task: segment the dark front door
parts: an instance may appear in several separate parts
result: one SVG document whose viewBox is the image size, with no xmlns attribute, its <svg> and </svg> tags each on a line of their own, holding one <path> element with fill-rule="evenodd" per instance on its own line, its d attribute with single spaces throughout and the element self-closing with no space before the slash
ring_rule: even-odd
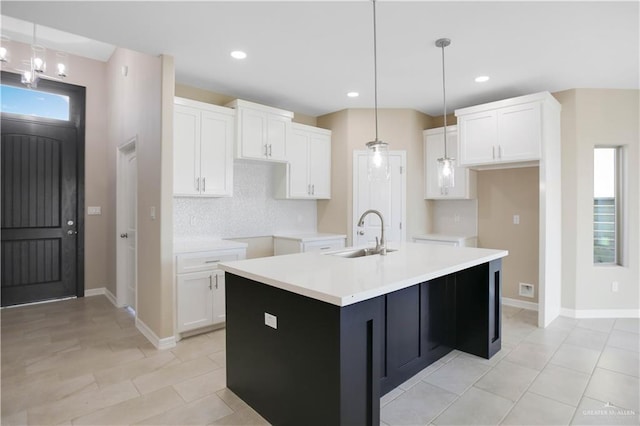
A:
<svg viewBox="0 0 640 426">
<path fill-rule="evenodd" d="M 83 87 L 45 80 L 30 94 L 40 100 L 47 99 L 45 92 L 64 96 L 68 101 L 68 119 L 61 119 L 29 115 L 29 112 L 14 112 L 11 103 L 20 104 L 24 100 L 12 97 L 7 86 L 25 89 L 20 84 L 18 75 L 2 72 L 2 105 L 0 168 L 1 278 L 1 305 L 5 306 L 73 296 L 84 296 L 84 246 L 82 237 L 84 233 L 83 213 L 84 209 L 84 121 L 85 91 Z"/>
<path fill-rule="evenodd" d="M 17 120 L 3 119 L 1 145 L 2 171 L 1 199 L 2 203 L 2 256 L 2 306 L 76 295 L 76 250 L 77 228 L 76 208 L 77 192 L 76 159 L 76 132 L 74 128 Z"/>
</svg>

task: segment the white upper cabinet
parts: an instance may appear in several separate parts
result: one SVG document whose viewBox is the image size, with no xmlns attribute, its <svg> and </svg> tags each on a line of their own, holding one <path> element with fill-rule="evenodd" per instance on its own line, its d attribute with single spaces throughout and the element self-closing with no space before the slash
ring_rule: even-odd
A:
<svg viewBox="0 0 640 426">
<path fill-rule="evenodd" d="M 458 122 L 459 138 L 458 148 L 459 164 L 466 166 L 493 166 L 505 163 L 521 163 L 534 162 L 540 160 L 543 134 L 545 125 L 544 114 L 545 109 L 556 108 L 557 101 L 547 92 L 534 94 L 467 108 L 455 110 Z"/>
<path fill-rule="evenodd" d="M 425 199 L 472 199 L 476 198 L 476 172 L 464 167 L 458 166 L 457 143 L 457 126 L 447 126 L 447 155 L 455 159 L 455 163 L 454 174 L 455 184 L 453 188 L 442 188 L 438 186 L 437 165 L 437 159 L 444 157 L 444 135 L 443 128 L 428 129 L 423 132 L 424 154 L 425 186 Z"/>
<path fill-rule="evenodd" d="M 231 196 L 233 187 L 233 140 L 235 111 L 229 108 L 222 107 L 180 98 L 175 98 L 174 107 L 174 139 L 173 143 L 174 163 L 174 196 L 197 196 L 218 197 Z"/>
<path fill-rule="evenodd" d="M 331 131 L 297 123 L 291 123 L 291 137 L 287 147 L 288 157 L 288 164 L 277 171 L 275 176 L 276 182 L 276 194 L 277 198 L 301 199 L 329 199 L 331 195 Z"/>
<path fill-rule="evenodd" d="M 236 158 L 280 162 L 286 162 L 288 158 L 287 147 L 293 113 L 288 111 L 278 109 L 242 100 L 235 100 L 227 105 L 236 109 Z"/>
</svg>

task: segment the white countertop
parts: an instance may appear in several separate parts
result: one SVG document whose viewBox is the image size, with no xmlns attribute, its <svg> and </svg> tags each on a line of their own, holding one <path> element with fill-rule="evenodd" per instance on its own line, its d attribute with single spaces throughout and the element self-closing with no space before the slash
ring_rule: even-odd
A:
<svg viewBox="0 0 640 426">
<path fill-rule="evenodd" d="M 478 236 L 466 235 L 440 234 L 441 233 L 431 233 L 427 234 L 417 235 L 412 238 L 417 239 L 423 239 L 439 241 L 458 241 L 470 238 L 475 238 Z"/>
<path fill-rule="evenodd" d="M 399 249 L 384 256 L 376 255 L 354 258 L 344 258 L 327 254 L 311 253 L 304 253 L 220 263 L 220 268 L 228 272 L 298 294 L 339 306 L 345 306 L 395 291 L 426 281 L 507 256 L 508 251 L 462 247 L 453 247 L 413 243 L 403 243 L 389 247 Z"/>
<path fill-rule="evenodd" d="M 174 254 L 182 253 L 217 250 L 238 249 L 245 249 L 249 245 L 245 243 L 228 240 L 223 240 L 203 237 L 199 238 L 178 238 L 174 239 Z"/>
<path fill-rule="evenodd" d="M 311 242 L 346 238 L 346 235 L 342 234 L 320 233 L 302 233 L 298 234 L 278 234 L 274 235 L 274 238 L 278 238 L 294 240 L 302 242 Z"/>
</svg>

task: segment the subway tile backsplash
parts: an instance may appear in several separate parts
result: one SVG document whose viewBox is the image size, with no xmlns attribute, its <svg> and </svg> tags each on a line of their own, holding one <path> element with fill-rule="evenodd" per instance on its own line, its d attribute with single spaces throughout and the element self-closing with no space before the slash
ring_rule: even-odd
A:
<svg viewBox="0 0 640 426">
<path fill-rule="evenodd" d="M 202 237 L 223 238 L 263 236 L 281 233 L 315 232 L 317 228 L 317 212 L 315 200 L 282 200 L 274 199 L 274 187 L 273 178 L 275 167 L 284 167 L 278 164 L 239 162 L 235 161 L 234 166 L 234 188 L 233 197 L 217 198 L 174 197 L 174 237 Z"/>
</svg>

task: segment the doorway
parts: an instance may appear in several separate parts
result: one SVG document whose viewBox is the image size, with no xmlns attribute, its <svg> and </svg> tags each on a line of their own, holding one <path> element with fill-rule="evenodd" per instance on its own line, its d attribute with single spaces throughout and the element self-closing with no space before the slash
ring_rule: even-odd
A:
<svg viewBox="0 0 640 426">
<path fill-rule="evenodd" d="M 21 84 L 19 75 L 2 71 L 3 100 L 1 120 L 1 199 L 2 205 L 1 236 L 1 305 L 7 306 L 75 296 L 84 297 L 84 130 L 85 108 L 85 88 L 78 86 L 42 79 L 37 90 L 26 90 Z M 50 99 L 64 98 L 69 113 L 62 118 L 44 114 L 34 115 L 31 109 L 20 110 L 20 104 L 29 102 L 29 97 L 43 103 Z M 13 96 L 3 96 L 10 91 Z"/>
<path fill-rule="evenodd" d="M 117 230 L 118 234 L 117 253 L 117 306 L 130 306 L 135 312 L 137 308 L 136 304 L 137 288 L 137 203 L 137 158 L 136 154 L 137 136 L 118 147 L 117 211 Z"/>
<path fill-rule="evenodd" d="M 390 179 L 383 184 L 369 181 L 367 163 L 367 151 L 354 151 L 353 178 L 353 200 L 352 241 L 354 246 L 367 245 L 375 242 L 375 238 L 381 235 L 380 219 L 374 215 L 367 215 L 364 228 L 358 228 L 357 223 L 362 213 L 370 208 L 380 211 L 385 221 L 385 242 L 401 242 L 406 240 L 406 151 L 389 151 Z"/>
</svg>

